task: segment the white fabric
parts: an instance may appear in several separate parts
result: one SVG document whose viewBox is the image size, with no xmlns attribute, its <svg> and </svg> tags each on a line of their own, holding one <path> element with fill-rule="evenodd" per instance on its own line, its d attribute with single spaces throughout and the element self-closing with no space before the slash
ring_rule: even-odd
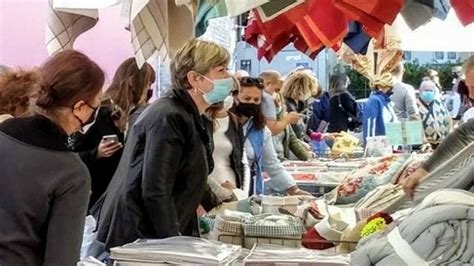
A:
<svg viewBox="0 0 474 266">
<path fill-rule="evenodd" d="M 227 9 L 228 16 L 237 16 L 257 7 L 266 3 L 270 1 L 268 0 L 225 0 L 225 2 Z"/>
<path fill-rule="evenodd" d="M 408 265 L 429 266 L 429 263 L 417 255 L 410 245 L 403 239 L 399 231 L 397 226 L 387 235 L 387 239 L 394 249 L 397 255 Z"/>
<path fill-rule="evenodd" d="M 214 168 L 210 176 L 211 178 L 215 179 L 218 183 L 222 184 L 228 181 L 234 186 L 236 186 L 236 177 L 231 165 L 230 157 L 232 153 L 233 149 L 232 143 L 225 134 L 229 127 L 230 118 L 228 116 L 224 118 L 220 118 L 216 119 L 217 123 L 216 129 L 213 135 L 214 141 L 214 153 L 213 151 Z"/>
<path fill-rule="evenodd" d="M 464 114 L 462 119 L 462 123 L 465 123 L 471 119 L 474 119 L 474 107 L 471 107 L 471 108 L 467 110 Z"/>
<path fill-rule="evenodd" d="M 56 10 L 65 8 L 68 9 L 95 9 L 104 8 L 119 4 L 123 1 L 121 0 L 99 0 L 101 1 L 93 0 L 54 0 L 53 5 Z"/>
<path fill-rule="evenodd" d="M 421 203 L 412 210 L 412 213 L 420 211 L 427 208 L 439 205 L 464 205 L 474 207 L 474 199 L 473 194 L 463 190 L 451 189 L 443 189 L 432 193 L 425 197 Z"/>
</svg>

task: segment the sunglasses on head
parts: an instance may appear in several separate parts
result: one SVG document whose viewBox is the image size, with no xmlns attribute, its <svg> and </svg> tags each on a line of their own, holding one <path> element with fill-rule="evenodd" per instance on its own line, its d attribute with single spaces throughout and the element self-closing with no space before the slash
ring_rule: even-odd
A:
<svg viewBox="0 0 474 266">
<path fill-rule="evenodd" d="M 243 77 L 239 79 L 240 85 L 243 86 L 247 87 L 254 86 L 259 87 L 257 88 L 263 89 L 264 87 L 264 83 L 263 79 L 259 78 L 245 77 Z"/>
</svg>

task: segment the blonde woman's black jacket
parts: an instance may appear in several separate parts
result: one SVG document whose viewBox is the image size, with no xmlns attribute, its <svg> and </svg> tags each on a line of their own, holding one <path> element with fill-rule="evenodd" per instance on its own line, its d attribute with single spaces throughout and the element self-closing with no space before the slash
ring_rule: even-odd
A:
<svg viewBox="0 0 474 266">
<path fill-rule="evenodd" d="M 194 103 L 186 91 L 182 90 L 172 90 L 169 96 L 160 99 L 145 109 L 130 130 L 121 160 L 117 170 L 105 194 L 99 202 L 100 206 L 96 208 L 100 210 L 97 217 L 99 221 L 98 240 L 105 244 L 106 249 L 134 241 L 139 238 L 163 238 L 181 235 L 188 235 L 195 231 L 188 228 L 196 225 L 195 219 L 196 209 L 201 201 L 207 187 L 207 178 L 213 167 L 212 154 L 212 140 L 210 134 L 210 122 L 200 115 Z"/>
</svg>

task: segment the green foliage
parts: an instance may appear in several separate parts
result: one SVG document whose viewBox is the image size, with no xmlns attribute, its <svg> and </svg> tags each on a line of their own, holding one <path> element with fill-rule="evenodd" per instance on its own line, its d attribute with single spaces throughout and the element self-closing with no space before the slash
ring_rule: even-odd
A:
<svg viewBox="0 0 474 266">
<path fill-rule="evenodd" d="M 428 69 L 433 69 L 438 71 L 439 76 L 441 85 L 444 90 L 450 90 L 452 86 L 452 78 L 451 69 L 455 66 L 460 65 L 460 63 L 454 64 L 449 63 L 443 64 L 434 64 L 420 65 L 416 63 L 405 63 L 405 74 L 403 79 L 405 83 L 411 84 L 414 88 L 418 88 L 422 81 L 423 77 L 427 76 Z M 349 66 L 345 66 L 345 72 L 351 80 L 351 85 L 349 88 L 350 91 L 357 99 L 366 98 L 368 97 L 370 93 L 369 80 L 353 69 Z M 340 72 L 338 67 L 334 67 L 333 72 Z"/>
</svg>

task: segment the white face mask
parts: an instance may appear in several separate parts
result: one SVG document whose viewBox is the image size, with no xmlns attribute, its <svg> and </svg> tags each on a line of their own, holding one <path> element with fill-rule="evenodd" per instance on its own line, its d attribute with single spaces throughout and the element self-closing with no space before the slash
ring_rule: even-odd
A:
<svg viewBox="0 0 474 266">
<path fill-rule="evenodd" d="M 223 102 L 223 107 L 225 111 L 228 111 L 231 107 L 232 109 L 232 107 L 234 103 L 234 97 L 230 95 L 226 97 Z"/>
</svg>

